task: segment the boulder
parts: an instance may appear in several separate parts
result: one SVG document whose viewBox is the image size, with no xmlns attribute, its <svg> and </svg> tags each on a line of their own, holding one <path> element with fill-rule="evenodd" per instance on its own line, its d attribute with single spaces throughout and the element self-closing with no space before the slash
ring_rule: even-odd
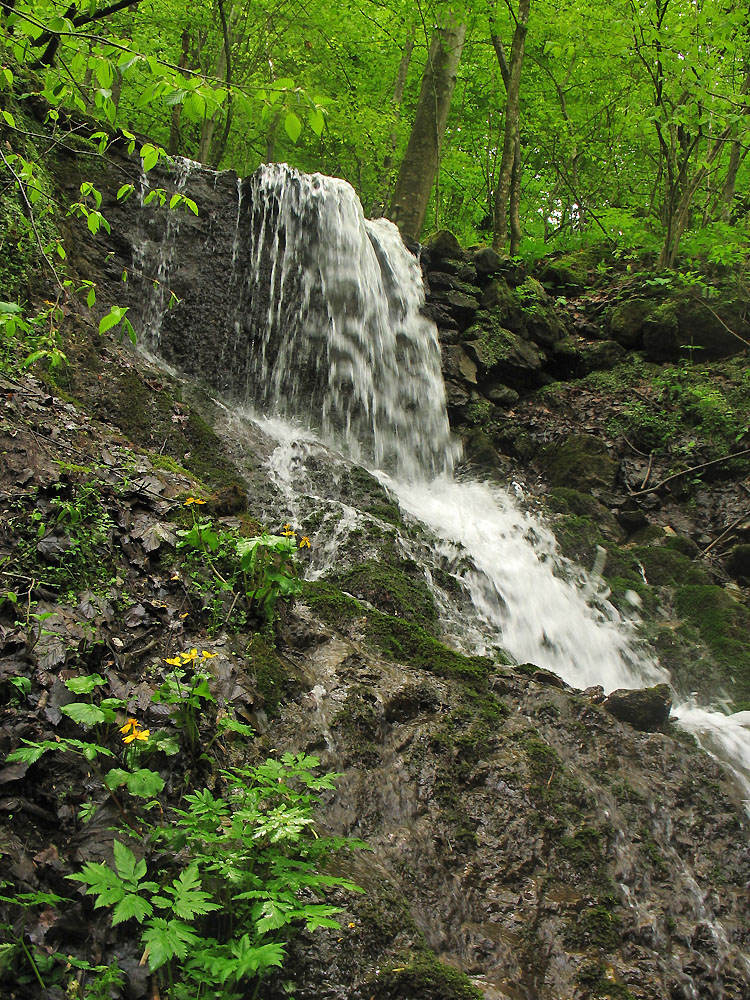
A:
<svg viewBox="0 0 750 1000">
<path fill-rule="evenodd" d="M 611 692 L 603 702 L 603 706 L 611 715 L 641 731 L 652 731 L 662 728 L 668 719 L 672 705 L 672 694 L 668 684 L 661 684 L 651 687 L 631 690 L 619 689 Z"/>
<path fill-rule="evenodd" d="M 429 260 L 444 260 L 448 259 L 456 261 L 468 262 L 470 256 L 461 246 L 455 235 L 448 230 L 440 230 L 425 240 L 424 246 L 428 252 Z"/>
<path fill-rule="evenodd" d="M 481 275 L 488 276 L 499 273 L 508 265 L 508 262 L 501 257 L 495 250 L 490 247 L 483 247 L 474 253 L 473 261 L 477 271 Z"/>
<path fill-rule="evenodd" d="M 580 491 L 585 491 L 595 488 L 612 489 L 618 470 L 618 463 L 610 457 L 606 445 L 600 438 L 586 434 L 571 434 L 562 443 L 551 446 L 544 451 L 541 462 L 543 470 L 552 485 L 570 487 Z"/>
<path fill-rule="evenodd" d="M 629 298 L 617 304 L 609 316 L 610 333 L 614 341 L 626 348 L 637 348 L 642 343 L 644 323 L 655 304 L 651 301 L 641 298 Z"/>
</svg>

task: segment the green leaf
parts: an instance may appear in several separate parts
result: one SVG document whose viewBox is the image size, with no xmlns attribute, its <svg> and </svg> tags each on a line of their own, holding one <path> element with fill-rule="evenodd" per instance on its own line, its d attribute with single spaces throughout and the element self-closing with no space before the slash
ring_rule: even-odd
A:
<svg viewBox="0 0 750 1000">
<path fill-rule="evenodd" d="M 149 901 L 135 894 L 128 894 L 121 901 L 117 903 L 114 909 L 111 920 L 114 926 L 134 917 L 138 923 L 142 923 L 146 917 L 152 916 L 153 912 L 153 907 Z"/>
<path fill-rule="evenodd" d="M 312 130 L 317 136 L 321 136 L 325 123 L 325 117 L 321 109 L 316 108 L 309 114 L 309 123 Z"/>
<path fill-rule="evenodd" d="M 159 149 L 151 144 L 144 144 L 141 149 L 140 156 L 141 154 L 143 168 L 146 172 L 150 171 L 158 162 L 160 153 Z"/>
<path fill-rule="evenodd" d="M 122 200 L 126 199 L 130 197 L 134 190 L 134 184 L 126 183 L 120 187 L 118 191 L 116 196 L 117 200 Z"/>
<path fill-rule="evenodd" d="M 13 115 L 9 112 L 1 109 L 0 114 L 5 121 L 11 128 L 16 129 L 16 124 Z"/>
<path fill-rule="evenodd" d="M 160 793 L 166 784 L 158 773 L 149 769 L 139 769 L 129 774 L 125 782 L 129 792 L 136 796 L 146 798 L 151 798 Z"/>
<path fill-rule="evenodd" d="M 201 943 L 201 939 L 188 925 L 178 920 L 167 920 L 161 917 L 157 917 L 150 920 L 142 936 L 142 942 L 148 955 L 149 971 L 154 972 L 162 966 L 176 957 L 184 961 L 188 954 L 188 949 L 193 950 Z"/>
<path fill-rule="evenodd" d="M 60 712 L 79 724 L 90 725 L 97 725 L 107 721 L 107 715 L 102 709 L 97 706 L 83 703 L 74 703 L 69 705 L 61 706 Z"/>
<path fill-rule="evenodd" d="M 96 299 L 96 293 L 93 287 L 89 289 L 86 300 L 88 308 L 92 308 L 94 306 Z"/>
<path fill-rule="evenodd" d="M 128 310 L 128 307 L 112 306 L 110 312 L 102 318 L 99 324 L 99 333 L 102 334 L 113 328 L 121 322 Z"/>
<path fill-rule="evenodd" d="M 99 674 L 90 674 L 81 677 L 69 678 L 64 682 L 66 687 L 72 692 L 76 694 L 88 694 L 98 686 L 106 685 L 107 681 Z"/>
<path fill-rule="evenodd" d="M 285 117 L 284 124 L 285 131 L 291 140 L 296 143 L 302 131 L 302 124 L 297 115 L 293 112 L 288 112 Z"/>
</svg>

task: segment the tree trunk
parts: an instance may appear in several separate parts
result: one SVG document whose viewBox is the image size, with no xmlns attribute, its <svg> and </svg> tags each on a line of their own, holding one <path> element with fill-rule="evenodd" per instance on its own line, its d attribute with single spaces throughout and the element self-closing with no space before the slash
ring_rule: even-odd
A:
<svg viewBox="0 0 750 1000">
<path fill-rule="evenodd" d="M 370 214 L 373 219 L 382 216 L 389 198 L 392 181 L 392 169 L 398 138 L 396 123 L 398 119 L 415 39 L 416 25 L 414 21 L 409 27 L 394 85 L 392 102 L 395 118 L 389 141 L 389 150 L 383 160 L 381 174 L 376 185 L 377 194 Z"/>
<path fill-rule="evenodd" d="M 435 29 L 424 73 L 413 126 L 405 154 L 399 172 L 387 216 L 398 225 L 403 234 L 418 240 L 421 234 L 432 189 L 439 167 L 442 144 L 467 26 L 450 20 L 446 25 Z"/>
<path fill-rule="evenodd" d="M 493 246 L 497 251 L 508 246 L 509 234 L 508 216 L 513 214 L 510 205 L 515 157 L 520 154 L 519 129 L 520 109 L 520 85 L 530 7 L 530 0 L 519 0 L 519 7 L 512 41 L 510 63 L 506 59 L 501 39 L 493 23 L 492 40 L 506 87 L 506 102 L 502 157 L 495 190 L 493 228 Z M 520 161 L 516 167 L 516 183 L 520 185 Z"/>
</svg>

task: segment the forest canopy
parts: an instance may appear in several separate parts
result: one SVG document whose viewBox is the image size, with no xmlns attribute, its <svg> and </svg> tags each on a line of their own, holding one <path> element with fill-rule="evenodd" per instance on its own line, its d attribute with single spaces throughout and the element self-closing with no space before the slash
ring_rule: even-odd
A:
<svg viewBox="0 0 750 1000">
<path fill-rule="evenodd" d="M 261 162 L 274 160 L 347 178 L 356 188 L 368 214 L 391 214 L 395 181 L 409 157 L 422 169 L 410 142 L 423 93 L 437 95 L 438 55 L 452 45 L 454 57 L 444 121 L 427 121 L 437 138 L 435 182 L 414 236 L 447 226 L 466 243 L 491 243 L 527 258 L 605 240 L 616 252 L 650 251 L 661 266 L 674 267 L 680 253 L 721 265 L 742 261 L 748 234 L 750 67 L 750 31 L 747 7 L 722 0 L 611 0 L 582 3 L 578 0 L 483 0 L 470 4 L 397 0 L 276 0 L 272 2 L 217 0 L 119 0 L 3 0 L 0 105 L 8 148 L 22 155 L 24 136 L 11 102 L 41 94 L 59 137 L 77 121 L 101 120 L 102 129 L 149 136 L 144 166 L 163 150 L 247 175 Z M 24 183 L 24 166 L 19 161 L 15 172 Z"/>
</svg>

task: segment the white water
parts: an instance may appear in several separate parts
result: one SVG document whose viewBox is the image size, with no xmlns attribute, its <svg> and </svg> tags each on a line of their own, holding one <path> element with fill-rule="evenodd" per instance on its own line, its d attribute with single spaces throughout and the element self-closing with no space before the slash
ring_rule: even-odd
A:
<svg viewBox="0 0 750 1000">
<path fill-rule="evenodd" d="M 308 178 L 282 165 L 268 167 L 255 176 L 253 197 L 264 209 L 252 246 L 252 280 L 262 281 L 264 261 L 271 260 L 270 278 L 274 292 L 268 311 L 264 350 L 258 356 L 258 373 L 273 390 L 266 402 L 276 414 L 308 421 L 320 429 L 323 439 L 373 471 L 405 511 L 432 531 L 437 555 L 471 597 L 480 628 L 468 622 L 459 633 L 442 594 L 439 599 L 453 643 L 468 648 L 502 646 L 517 660 L 549 668 L 574 687 L 635 688 L 669 680 L 669 676 L 639 640 L 636 621 L 624 619 L 608 600 L 605 582 L 562 559 L 551 531 L 541 519 L 521 505 L 513 492 L 475 481 L 459 481 L 452 476 L 454 449 L 449 433 L 436 329 L 419 312 L 424 300 L 419 266 L 389 222 L 367 222 L 352 188 L 345 182 L 317 175 Z M 750 713 L 728 714 L 683 702 L 672 709 L 681 726 L 696 737 L 705 750 L 731 771 L 744 797 L 750 804 Z M 309 452 L 299 448 L 300 431 L 278 420 L 266 428 L 281 441 L 274 463 L 277 482 L 295 507 L 295 479 Z M 284 378 L 301 359 L 324 383 L 322 419 Z M 336 521 L 335 532 L 320 531 L 324 567 L 335 563 L 337 543 L 356 525 L 356 511 L 346 507 Z M 266 352 L 272 334 L 281 332 L 281 346 L 271 358 Z M 317 241 L 312 247 L 308 227 L 313 217 Z"/>
<path fill-rule="evenodd" d="M 258 170 L 250 183 L 254 218 L 249 281 L 251 289 L 263 286 L 262 300 L 268 302 L 265 316 L 259 317 L 264 339 L 252 362 L 263 411 L 291 417 L 320 428 L 324 437 L 345 448 L 353 459 L 386 468 L 406 478 L 449 470 L 453 459 L 440 362 L 440 351 L 433 325 L 419 313 L 425 299 L 418 262 L 404 247 L 395 226 L 386 220 L 367 221 L 354 190 L 346 182 L 317 174 L 305 176 L 281 163 Z M 259 395 L 251 388 L 249 399 Z"/>
</svg>

